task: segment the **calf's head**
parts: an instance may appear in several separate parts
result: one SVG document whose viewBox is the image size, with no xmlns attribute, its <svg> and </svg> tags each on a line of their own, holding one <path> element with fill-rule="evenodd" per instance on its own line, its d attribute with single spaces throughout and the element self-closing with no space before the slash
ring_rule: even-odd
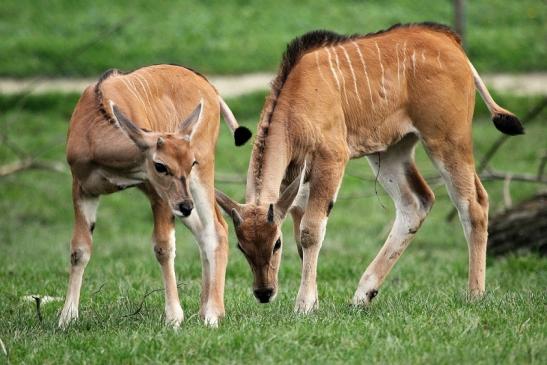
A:
<svg viewBox="0 0 547 365">
<path fill-rule="evenodd" d="M 203 116 L 203 102 L 200 102 L 192 113 L 178 125 L 177 130 L 173 133 L 165 133 L 146 131 L 140 128 L 127 117 L 118 106 L 111 102 L 112 112 L 117 125 L 138 147 L 144 158 L 144 169 L 148 180 L 160 196 L 169 203 L 174 215 L 187 218 L 191 213 L 193 208 L 193 202 L 189 190 L 189 176 L 192 169 L 198 162 L 191 147 L 192 138 Z"/>
<path fill-rule="evenodd" d="M 238 242 L 237 247 L 243 253 L 249 264 L 254 277 L 252 288 L 255 296 L 260 303 L 267 303 L 274 299 L 277 293 L 278 283 L 277 278 L 280 265 L 282 249 L 282 238 L 281 225 L 298 191 L 299 179 L 296 179 L 281 195 L 276 204 L 239 204 L 220 191 L 216 189 L 216 200 L 226 213 L 230 215 L 233 221 Z"/>
</svg>

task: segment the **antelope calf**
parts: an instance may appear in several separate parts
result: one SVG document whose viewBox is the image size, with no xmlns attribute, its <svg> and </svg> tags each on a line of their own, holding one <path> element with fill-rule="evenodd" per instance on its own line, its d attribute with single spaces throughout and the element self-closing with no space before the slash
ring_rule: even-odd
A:
<svg viewBox="0 0 547 365">
<path fill-rule="evenodd" d="M 393 200 L 396 210 L 395 222 L 383 247 L 362 276 L 353 298 L 355 305 L 367 304 L 375 297 L 383 281 L 414 236 L 433 205 L 434 195 L 418 171 L 414 161 L 415 144 L 420 140 L 445 181 L 451 198 L 458 211 L 469 249 L 469 292 L 478 297 L 485 291 L 485 260 L 487 231 L 488 197 L 475 171 L 471 127 L 477 89 L 491 112 L 496 127 L 505 134 L 519 134 L 524 131 L 517 117 L 494 102 L 461 46 L 459 37 L 447 27 L 431 23 L 399 25 L 373 34 L 345 36 L 325 31 L 313 31 L 293 40 L 288 46 L 262 113 L 248 171 L 245 204 L 239 204 L 217 190 L 217 201 L 232 218 L 241 250 L 250 264 L 254 277 L 253 292 L 260 302 L 269 302 L 276 294 L 282 244 L 280 225 L 288 212 L 292 214 L 296 241 L 302 261 L 302 275 L 295 310 L 303 314 L 314 310 L 318 304 L 316 273 L 319 252 L 325 235 L 328 216 L 334 204 L 348 160 L 366 156 L 379 181 Z"/>
<path fill-rule="evenodd" d="M 201 316 L 208 325 L 215 326 L 224 314 L 223 292 L 227 259 L 227 226 L 215 203 L 214 186 L 214 152 L 219 129 L 219 110 L 234 134 L 236 145 L 242 145 L 251 135 L 245 127 L 239 127 L 231 111 L 212 85 L 200 74 L 182 67 L 170 65 L 158 65 L 142 68 L 128 74 L 112 70 L 104 74 L 97 83 L 86 88 L 78 102 L 71 118 L 66 151 L 73 178 L 72 190 L 75 219 L 70 258 L 71 265 L 67 296 L 59 321 L 59 327 L 65 327 L 78 316 L 79 297 L 84 270 L 91 256 L 92 238 L 100 195 L 112 193 L 131 187 L 137 187 L 145 193 L 150 201 L 154 222 L 152 241 L 155 254 L 161 267 L 165 289 L 165 308 L 166 322 L 176 327 L 183 321 L 183 311 L 179 302 L 174 268 L 175 248 L 175 216 L 179 217 L 195 236 L 201 252 L 202 270 Z"/>
</svg>

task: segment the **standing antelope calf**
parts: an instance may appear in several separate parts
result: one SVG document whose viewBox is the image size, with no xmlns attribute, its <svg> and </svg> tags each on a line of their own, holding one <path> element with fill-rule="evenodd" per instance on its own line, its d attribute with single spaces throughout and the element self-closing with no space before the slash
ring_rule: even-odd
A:
<svg viewBox="0 0 547 365">
<path fill-rule="evenodd" d="M 73 177 L 72 190 L 75 220 L 70 259 L 71 265 L 67 296 L 59 321 L 59 327 L 65 327 L 78 316 L 79 297 L 84 270 L 91 256 L 92 238 L 100 195 L 112 193 L 134 186 L 143 191 L 149 198 L 154 217 L 153 244 L 156 257 L 161 266 L 165 290 L 165 306 L 166 322 L 176 327 L 183 321 L 183 312 L 179 301 L 174 268 L 175 248 L 175 216 L 179 216 L 196 238 L 200 249 L 202 262 L 202 286 L 200 315 L 208 325 L 215 326 L 224 314 L 223 292 L 227 259 L 227 227 L 215 203 L 214 186 L 214 152 L 219 129 L 219 109 L 234 134 L 236 145 L 242 145 L 251 135 L 245 127 L 239 127 L 231 111 L 206 78 L 189 69 L 171 65 L 159 65 L 142 68 L 128 74 L 123 74 L 115 70 L 105 73 L 96 84 L 89 86 L 83 93 L 71 118 L 67 141 L 67 157 Z"/>
<path fill-rule="evenodd" d="M 433 205 L 434 195 L 418 171 L 414 161 L 414 151 L 417 141 L 421 141 L 445 181 L 451 198 L 458 211 L 469 249 L 469 290 L 472 295 L 479 296 L 485 291 L 485 260 L 487 231 L 488 197 L 474 169 L 471 127 L 476 88 L 487 104 L 497 128 L 505 134 L 521 134 L 523 130 L 518 118 L 494 102 L 463 50 L 458 36 L 447 27 L 432 23 L 397 25 L 374 34 L 345 36 L 325 31 L 311 32 L 293 40 L 288 46 L 278 73 L 262 112 L 247 177 L 246 204 L 238 204 L 217 190 L 217 201 L 232 217 L 241 250 L 250 264 L 254 277 L 253 292 L 260 302 L 269 302 L 276 294 L 282 244 L 280 225 L 289 210 L 294 222 L 295 238 L 302 261 L 302 275 L 295 310 L 304 314 L 314 310 L 318 304 L 316 273 L 319 252 L 325 235 L 328 216 L 334 204 L 348 159 L 366 156 L 379 181 L 393 200 L 396 210 L 395 222 L 383 247 L 364 273 L 353 298 L 354 305 L 367 304 L 375 297 L 381 284 L 414 236 Z"/>
</svg>

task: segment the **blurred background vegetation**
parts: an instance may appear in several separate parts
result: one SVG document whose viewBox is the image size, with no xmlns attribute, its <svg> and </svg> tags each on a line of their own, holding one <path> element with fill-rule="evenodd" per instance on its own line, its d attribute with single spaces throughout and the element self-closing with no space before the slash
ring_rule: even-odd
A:
<svg viewBox="0 0 547 365">
<path fill-rule="evenodd" d="M 357 311 L 347 305 L 361 274 L 386 238 L 395 213 L 387 196 L 374 186 L 374 177 L 364 159 L 350 162 L 336 206 L 332 212 L 318 270 L 320 309 L 317 314 L 304 318 L 291 314 L 300 278 L 300 263 L 292 238 L 290 221 L 285 224 L 283 263 L 280 273 L 281 293 L 274 304 L 259 307 L 250 294 L 251 274 L 243 256 L 234 248 L 236 240 L 231 229 L 226 295 L 227 318 L 216 332 L 203 327 L 197 316 L 201 278 L 199 253 L 192 237 L 182 224 L 177 224 L 176 274 L 181 286 L 180 296 L 187 320 L 179 333 L 168 330 L 162 324 L 163 294 L 156 292 L 144 301 L 143 294 L 161 286 L 161 275 L 150 246 L 151 216 L 148 201 L 135 189 L 101 198 L 94 240 L 94 252 L 83 282 L 80 321 L 66 333 L 56 330 L 57 314 L 63 301 L 55 301 L 42 307 L 43 320 L 37 319 L 34 303 L 21 300 L 24 295 L 37 294 L 63 298 L 66 290 L 72 220 L 71 177 L 63 156 L 69 117 L 80 95 L 52 93 L 37 95 L 28 92 L 0 96 L 0 167 L 30 158 L 43 164 L 0 178 L 0 339 L 6 344 L 6 356 L 0 348 L 0 362 L 23 363 L 322 363 L 528 363 L 547 364 L 547 338 L 546 306 L 547 270 L 544 257 L 529 253 L 488 260 L 486 299 L 472 304 L 466 300 L 467 250 L 460 222 L 445 219 L 452 205 L 422 147 L 416 152 L 420 170 L 431 182 L 438 200 L 431 214 L 387 280 L 371 309 Z M 208 74 L 236 74 L 260 71 L 275 71 L 287 41 L 312 29 L 325 28 L 344 33 L 366 33 L 386 28 L 395 23 L 430 21 L 452 24 L 454 16 L 452 0 L 342 1 L 325 0 L 231 1 L 135 1 L 3 0 L 0 5 L 0 78 L 96 77 L 109 67 L 129 70 L 152 63 L 181 63 Z M 547 71 L 547 9 L 545 1 L 472 0 L 466 2 L 466 44 L 469 56 L 481 73 Z M 527 135 L 508 139 L 489 163 L 492 169 L 520 174 L 535 174 L 546 147 L 545 110 L 527 128 Z M 236 150 L 227 129 L 222 125 L 217 150 L 217 187 L 242 200 L 251 144 Z M 545 185 L 515 181 L 507 188 L 502 181 L 484 179 L 491 200 L 490 215 L 503 210 L 506 189 L 516 202 L 532 195 Z M 473 133 L 477 161 L 500 138 L 482 101 L 478 97 Z M 266 93 L 260 92 L 227 100 L 239 121 L 254 131 Z M 522 117 L 546 97 L 535 95 L 517 95 L 492 91 L 497 102 Z M 137 316 L 127 316 L 143 303 L 142 311 Z"/>
<path fill-rule="evenodd" d="M 57 76 L 94 76 L 111 67 L 127 70 L 154 63 L 176 63 L 193 66 L 208 74 L 233 74 L 260 71 L 275 71 L 286 42 L 307 31 L 323 28 L 343 33 L 367 33 L 386 28 L 395 23 L 419 22 L 429 20 L 450 25 L 454 23 L 453 0 L 343 1 L 324 0 L 228 1 L 224 0 L 182 1 L 145 0 L 125 1 L 96 0 L 92 1 L 52 0 L 43 1 L 25 0 L 3 0 L 0 12 L 0 76 L 25 77 L 38 75 Z M 466 2 L 465 13 L 467 32 L 466 42 L 469 55 L 479 71 L 504 71 L 521 72 L 545 69 L 547 56 L 547 14 L 545 2 L 540 0 L 474 0 Z"/>
</svg>

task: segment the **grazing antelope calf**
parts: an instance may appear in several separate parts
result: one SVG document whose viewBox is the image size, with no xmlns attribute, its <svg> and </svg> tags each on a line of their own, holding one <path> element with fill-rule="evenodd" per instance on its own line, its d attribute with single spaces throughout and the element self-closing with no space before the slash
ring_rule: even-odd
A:
<svg viewBox="0 0 547 365">
<path fill-rule="evenodd" d="M 232 217 L 241 250 L 250 264 L 254 275 L 254 293 L 260 302 L 269 302 L 276 294 L 282 243 L 280 225 L 289 210 L 294 221 L 295 238 L 302 261 L 302 275 L 295 310 L 306 314 L 318 306 L 316 271 L 319 252 L 324 238 L 328 215 L 334 205 L 348 159 L 366 156 L 379 180 L 396 206 L 396 218 L 385 244 L 363 275 L 353 298 L 354 305 L 367 304 L 373 299 L 385 278 L 414 236 L 433 205 L 434 195 L 418 171 L 414 161 L 415 144 L 420 140 L 441 173 L 461 220 L 469 248 L 469 290 L 472 295 L 479 296 L 485 291 L 485 260 L 487 229 L 488 197 L 474 169 L 471 128 L 476 88 L 487 104 L 497 128 L 507 134 L 523 133 L 521 124 L 515 116 L 495 103 L 462 48 L 458 36 L 445 26 L 426 23 L 394 26 L 387 30 L 363 36 L 345 36 L 325 31 L 311 32 L 293 40 L 288 46 L 278 73 L 262 112 L 247 177 L 246 204 L 238 204 L 217 190 L 217 201 Z"/>
<path fill-rule="evenodd" d="M 166 322 L 176 327 L 183 321 L 183 312 L 179 302 L 174 268 L 175 248 L 175 216 L 179 217 L 195 236 L 201 252 L 202 270 L 201 316 L 206 324 L 215 326 L 224 314 L 223 292 L 227 257 L 227 226 L 215 203 L 214 186 L 214 152 L 219 129 L 219 109 L 234 134 L 236 145 L 242 145 L 250 136 L 250 131 L 239 126 L 229 108 L 206 78 L 189 69 L 171 65 L 158 65 L 139 69 L 126 75 L 115 70 L 105 73 L 96 84 L 89 86 L 83 93 L 71 118 L 67 142 L 67 157 L 73 177 L 72 191 L 75 217 L 70 259 L 71 266 L 67 297 L 60 316 L 59 327 L 65 327 L 78 316 L 79 297 L 84 270 L 91 256 L 92 238 L 100 195 L 112 193 L 134 186 L 143 191 L 150 200 L 154 221 L 152 240 L 156 257 L 161 266 L 165 290 L 165 304 Z"/>
</svg>

